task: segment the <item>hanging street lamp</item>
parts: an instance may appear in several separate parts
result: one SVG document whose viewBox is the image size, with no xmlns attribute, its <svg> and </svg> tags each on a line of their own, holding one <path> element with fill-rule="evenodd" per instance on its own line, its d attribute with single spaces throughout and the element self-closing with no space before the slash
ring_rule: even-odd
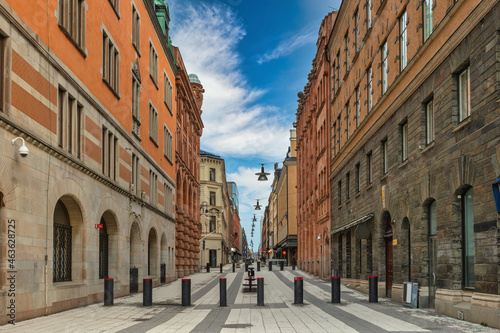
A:
<svg viewBox="0 0 500 333">
<path fill-rule="evenodd" d="M 258 176 L 258 181 L 266 181 L 268 180 L 267 175 L 270 175 L 270 173 L 266 173 L 264 170 L 264 163 L 261 163 L 261 172 L 254 174 Z"/>
</svg>

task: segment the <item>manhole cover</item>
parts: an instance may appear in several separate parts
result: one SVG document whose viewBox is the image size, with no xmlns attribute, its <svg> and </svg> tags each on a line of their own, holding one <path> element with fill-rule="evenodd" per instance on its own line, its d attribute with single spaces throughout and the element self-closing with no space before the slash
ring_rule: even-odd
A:
<svg viewBox="0 0 500 333">
<path fill-rule="evenodd" d="M 220 326 L 223 328 L 245 328 L 250 327 L 253 325 L 249 324 L 227 324 Z"/>
</svg>

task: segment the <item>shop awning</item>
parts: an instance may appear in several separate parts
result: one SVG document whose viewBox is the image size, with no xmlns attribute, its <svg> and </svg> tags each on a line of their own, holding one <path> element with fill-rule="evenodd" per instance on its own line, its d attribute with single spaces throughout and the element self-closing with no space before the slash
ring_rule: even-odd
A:
<svg viewBox="0 0 500 333">
<path fill-rule="evenodd" d="M 329 233 L 332 234 L 332 235 L 337 233 L 351 228 L 360 224 L 368 221 L 373 218 L 374 214 L 373 213 L 369 213 L 369 214 L 363 216 L 344 225 L 336 228 Z"/>
</svg>

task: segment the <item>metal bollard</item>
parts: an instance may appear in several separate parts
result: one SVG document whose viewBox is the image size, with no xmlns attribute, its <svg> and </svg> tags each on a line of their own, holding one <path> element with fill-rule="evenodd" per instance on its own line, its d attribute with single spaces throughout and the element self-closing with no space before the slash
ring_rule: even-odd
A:
<svg viewBox="0 0 500 333">
<path fill-rule="evenodd" d="M 378 277 L 376 276 L 369 276 L 369 302 L 377 303 L 378 301 Z"/>
<path fill-rule="evenodd" d="M 114 280 L 112 279 L 105 279 L 104 288 L 104 305 L 113 305 L 114 303 Z"/>
<path fill-rule="evenodd" d="M 272 271 L 272 261 L 269 261 L 269 271 Z"/>
<path fill-rule="evenodd" d="M 249 271 L 248 270 L 248 266 L 249 266 L 248 262 L 245 262 L 245 272 Z"/>
<path fill-rule="evenodd" d="M 284 263 L 284 261 L 280 261 L 280 271 L 283 271 Z"/>
<path fill-rule="evenodd" d="M 182 279 L 182 306 L 190 306 L 191 304 L 191 279 Z"/>
<path fill-rule="evenodd" d="M 257 305 L 259 306 L 263 306 L 264 304 L 264 278 L 260 277 L 258 278 L 257 279 Z"/>
<path fill-rule="evenodd" d="M 223 273 L 223 265 L 224 264 L 220 263 L 220 273 Z"/>
<path fill-rule="evenodd" d="M 296 266 L 296 262 L 294 261 L 292 261 L 292 270 L 295 270 Z"/>
<path fill-rule="evenodd" d="M 143 279 L 143 306 L 152 306 L 152 279 Z"/>
<path fill-rule="evenodd" d="M 294 304 L 303 304 L 303 278 L 301 277 L 295 277 L 294 280 Z"/>
<path fill-rule="evenodd" d="M 331 277 L 332 299 L 332 303 L 340 303 L 341 290 L 340 283 L 340 277 Z"/>
<path fill-rule="evenodd" d="M 257 263 L 257 271 L 260 271 L 261 262 L 259 260 Z"/>
<path fill-rule="evenodd" d="M 226 278 L 220 278 L 220 306 L 227 306 L 227 300 L 226 283 Z"/>
<path fill-rule="evenodd" d="M 206 267 L 207 273 L 210 273 L 210 263 L 207 263 Z"/>
<path fill-rule="evenodd" d="M 232 271 L 234 274 L 235 270 L 235 263 L 233 260 L 232 267 Z"/>
</svg>

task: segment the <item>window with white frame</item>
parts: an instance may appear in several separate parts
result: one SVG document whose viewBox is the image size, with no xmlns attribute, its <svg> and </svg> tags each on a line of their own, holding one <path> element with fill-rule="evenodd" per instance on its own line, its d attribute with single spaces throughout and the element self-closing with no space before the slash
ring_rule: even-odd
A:
<svg viewBox="0 0 500 333">
<path fill-rule="evenodd" d="M 173 164 L 173 138 L 172 134 L 166 125 L 164 125 L 164 155 L 167 159 L 169 161 Z"/>
<path fill-rule="evenodd" d="M 384 94 L 387 90 L 387 73 L 388 69 L 387 52 L 387 42 L 384 42 L 382 46 L 382 50 L 381 54 L 382 60 L 381 64 L 382 90 L 382 94 Z"/>
<path fill-rule="evenodd" d="M 425 131 L 426 145 L 428 145 L 434 141 L 435 130 L 434 129 L 434 118 L 433 99 L 425 104 Z"/>
<path fill-rule="evenodd" d="M 461 72 L 458 76 L 458 83 L 459 113 L 459 122 L 463 121 L 471 115 L 471 111 L 470 88 L 470 71 L 468 66 L 466 69 Z"/>
<path fill-rule="evenodd" d="M 403 163 L 407 161 L 408 159 L 408 122 L 406 122 L 401 125 L 401 141 L 402 157 L 402 161 Z"/>
<path fill-rule="evenodd" d="M 141 123 L 140 112 L 140 102 L 141 84 L 139 79 L 133 71 L 132 74 L 132 126 L 132 133 L 138 137 L 136 138 L 140 138 L 140 127 Z"/>
<path fill-rule="evenodd" d="M 164 101 L 170 113 L 173 114 L 172 101 L 173 103 L 173 88 L 171 83 L 166 72 L 164 72 Z"/>
<path fill-rule="evenodd" d="M 149 190 L 150 192 L 150 204 L 153 204 L 151 205 L 156 206 L 158 201 L 157 193 L 158 191 L 158 177 L 156 173 L 154 171 L 150 170 Z"/>
<path fill-rule="evenodd" d="M 165 205 L 164 203 L 165 209 L 165 213 L 171 216 L 173 215 L 173 190 L 171 186 L 169 184 L 165 183 L 164 184 L 164 195 Z"/>
<path fill-rule="evenodd" d="M 382 165 L 383 175 L 387 174 L 388 170 L 388 141 L 386 137 L 382 142 L 381 145 L 381 149 Z"/>
<path fill-rule="evenodd" d="M 372 82 L 373 76 L 372 69 L 370 66 L 367 71 L 367 82 L 368 80 L 367 87 L 367 113 L 369 113 L 371 111 L 372 107 L 372 101 L 373 87 Z"/>
<path fill-rule="evenodd" d="M 150 47 L 149 58 L 149 72 L 150 76 L 157 87 L 158 87 L 158 56 L 157 52 L 154 47 L 153 43 L 150 40 L 149 49 Z"/>
<path fill-rule="evenodd" d="M 107 32 L 103 31 L 103 79 L 107 84 L 110 89 L 116 94 L 120 93 L 119 92 L 119 66 L 120 60 L 119 51 L 114 42 Z"/>
<path fill-rule="evenodd" d="M 359 38 L 359 10 L 356 10 L 355 14 L 354 15 L 355 29 L 354 34 L 355 32 L 355 52 L 359 52 L 359 45 L 360 47 Z"/>
<path fill-rule="evenodd" d="M 399 20 L 400 30 L 399 45 L 400 43 L 400 71 L 403 71 L 404 69 L 407 65 L 407 14 L 406 9 L 401 16 Z"/>
<path fill-rule="evenodd" d="M 349 43 L 348 33 L 346 33 L 344 37 L 344 43 L 345 47 L 344 51 L 345 63 L 345 68 L 346 74 L 349 70 L 349 47 L 348 43 Z"/>
<path fill-rule="evenodd" d="M 349 140 L 350 134 L 350 101 L 348 101 L 345 106 L 346 112 L 346 139 Z"/>
<path fill-rule="evenodd" d="M 149 134 L 150 138 L 154 143 L 158 144 L 158 113 L 156 109 L 152 103 L 149 103 Z"/>
<path fill-rule="evenodd" d="M 360 115 L 361 110 L 360 95 L 360 90 L 359 86 L 355 88 L 356 102 L 356 128 L 358 128 L 360 124 L 360 120 L 361 114 Z"/>
<path fill-rule="evenodd" d="M 119 4 L 120 0 L 109 0 L 109 2 L 113 8 L 116 13 L 118 14 L 119 12 Z"/>
<path fill-rule="evenodd" d="M 140 18 L 139 13 L 135 5 L 132 5 L 132 43 L 134 47 L 140 56 L 140 34 L 141 22 Z"/>
<path fill-rule="evenodd" d="M 59 147 L 61 148 L 70 154 L 80 159 L 82 150 L 82 138 L 83 106 L 77 102 L 76 98 L 67 91 L 60 87 L 58 88 L 58 130 L 57 134 Z"/>
<path fill-rule="evenodd" d="M 134 153 L 132 153 L 132 165 L 131 184 L 133 185 L 134 191 L 131 191 L 132 193 L 137 195 L 140 191 L 141 170 L 140 165 L 140 161 L 139 156 Z"/>
<path fill-rule="evenodd" d="M 118 150 L 118 139 L 110 130 L 103 126 L 102 131 L 102 171 L 104 175 L 116 181 L 117 170 Z"/>
<path fill-rule="evenodd" d="M 86 37 L 86 0 L 58 0 L 58 25 L 72 41 L 81 51 L 85 51 Z"/>
<path fill-rule="evenodd" d="M 433 29 L 433 0 L 423 0 L 423 25 L 424 41 L 426 41 L 432 33 Z"/>
<path fill-rule="evenodd" d="M 366 17 L 367 29 L 368 31 L 371 27 L 371 6 L 372 8 L 371 0 L 367 0 L 366 5 Z"/>
</svg>

